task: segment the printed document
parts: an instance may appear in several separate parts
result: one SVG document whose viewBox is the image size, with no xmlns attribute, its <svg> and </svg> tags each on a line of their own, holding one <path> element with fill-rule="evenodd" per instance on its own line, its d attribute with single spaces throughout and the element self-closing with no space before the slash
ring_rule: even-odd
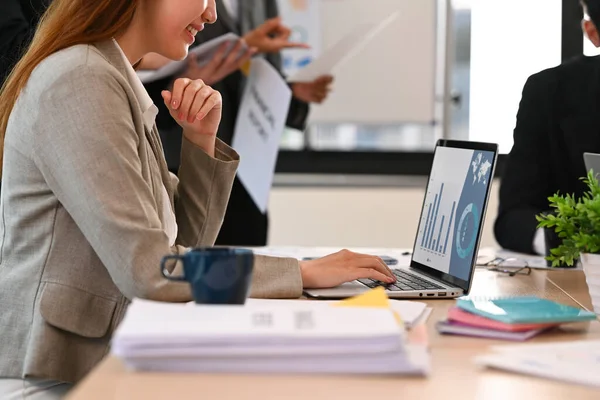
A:
<svg viewBox="0 0 600 400">
<path fill-rule="evenodd" d="M 261 212 L 266 212 L 282 135 L 287 117 L 292 94 L 290 89 L 277 70 L 267 61 L 261 58 L 256 58 L 252 60 L 250 73 L 245 87 L 237 119 L 232 143 L 232 147 L 240 154 L 240 163 L 238 171 L 238 177 Z"/>
</svg>

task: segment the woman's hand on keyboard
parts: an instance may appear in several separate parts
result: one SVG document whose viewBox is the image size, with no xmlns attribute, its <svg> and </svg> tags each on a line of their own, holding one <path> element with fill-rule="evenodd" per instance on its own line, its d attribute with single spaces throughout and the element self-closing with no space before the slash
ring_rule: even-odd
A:
<svg viewBox="0 0 600 400">
<path fill-rule="evenodd" d="M 352 281 L 358 279 L 368 278 L 386 283 L 393 283 L 397 280 L 392 272 L 381 258 L 376 256 L 356 253 L 346 250 L 342 250 L 338 252 L 315 260 L 307 261 L 301 261 L 300 265 L 304 288 L 328 288 L 337 286 L 343 283 Z"/>
</svg>

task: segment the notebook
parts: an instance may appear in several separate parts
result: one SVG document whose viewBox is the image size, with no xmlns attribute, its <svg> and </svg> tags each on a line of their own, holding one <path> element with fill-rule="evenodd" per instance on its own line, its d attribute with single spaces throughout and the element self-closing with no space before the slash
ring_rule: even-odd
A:
<svg viewBox="0 0 600 400">
<path fill-rule="evenodd" d="M 519 331 L 515 332 L 495 330 L 472 326 L 450 321 L 439 321 L 436 325 L 436 329 L 443 334 L 453 334 L 467 336 L 479 337 L 505 340 L 524 341 L 529 339 L 546 330 L 544 328 L 525 331 Z"/>
<path fill-rule="evenodd" d="M 497 298 L 475 297 L 462 297 L 457 300 L 457 305 L 460 309 L 497 321 L 509 324 L 538 323 L 560 323 L 596 320 L 596 314 L 592 312 L 587 311 L 548 300 L 535 297 L 519 297 Z"/>
<path fill-rule="evenodd" d="M 509 324 L 484 317 L 464 311 L 457 307 L 452 307 L 448 313 L 448 320 L 459 323 L 475 327 L 508 332 L 523 332 L 538 329 L 543 329 L 559 325 L 561 323 L 539 323 Z"/>
</svg>

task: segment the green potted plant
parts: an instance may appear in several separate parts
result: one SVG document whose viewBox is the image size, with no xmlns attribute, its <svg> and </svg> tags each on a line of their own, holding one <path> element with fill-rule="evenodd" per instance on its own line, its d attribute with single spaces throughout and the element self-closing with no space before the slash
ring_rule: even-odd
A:
<svg viewBox="0 0 600 400">
<path fill-rule="evenodd" d="M 550 250 L 550 255 L 546 258 L 552 262 L 552 266 L 566 265 L 573 266 L 579 258 L 582 265 L 596 314 L 600 314 L 600 185 L 593 171 L 589 171 L 587 177 L 582 178 L 588 188 L 581 198 L 576 199 L 573 195 L 564 195 L 556 194 L 549 198 L 552 213 L 537 216 L 539 228 L 553 228 L 563 242 L 557 247 Z"/>
</svg>

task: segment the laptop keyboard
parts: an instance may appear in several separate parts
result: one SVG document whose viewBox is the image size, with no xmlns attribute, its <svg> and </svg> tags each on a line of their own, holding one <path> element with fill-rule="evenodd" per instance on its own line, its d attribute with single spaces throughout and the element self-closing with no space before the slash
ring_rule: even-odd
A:
<svg viewBox="0 0 600 400">
<path fill-rule="evenodd" d="M 388 290 L 393 291 L 402 291 L 425 290 L 445 289 L 444 288 L 431 282 L 414 275 L 403 270 L 393 269 L 392 271 L 398 280 L 393 284 L 388 284 L 380 281 L 369 279 L 359 279 L 358 281 L 370 288 L 382 286 Z"/>
</svg>

